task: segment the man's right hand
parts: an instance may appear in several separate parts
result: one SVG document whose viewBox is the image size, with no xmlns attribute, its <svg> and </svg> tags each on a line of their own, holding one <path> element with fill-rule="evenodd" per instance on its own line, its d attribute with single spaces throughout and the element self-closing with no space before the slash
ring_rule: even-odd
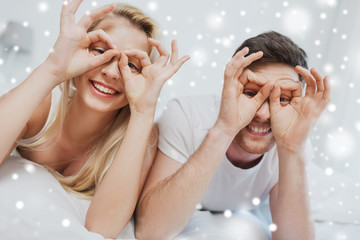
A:
<svg viewBox="0 0 360 240">
<path fill-rule="evenodd" d="M 224 76 L 224 85 L 222 93 L 221 105 L 219 115 L 215 127 L 221 128 L 221 131 L 230 136 L 233 137 L 243 128 L 249 124 L 262 104 L 269 96 L 272 86 L 264 79 L 254 73 L 250 70 L 245 68 L 255 61 L 263 56 L 263 52 L 260 51 L 245 57 L 249 50 L 246 46 L 234 56 L 226 66 Z M 262 86 L 257 93 L 253 96 L 246 95 L 244 92 L 244 86 L 249 82 L 253 83 L 257 85 Z"/>
</svg>

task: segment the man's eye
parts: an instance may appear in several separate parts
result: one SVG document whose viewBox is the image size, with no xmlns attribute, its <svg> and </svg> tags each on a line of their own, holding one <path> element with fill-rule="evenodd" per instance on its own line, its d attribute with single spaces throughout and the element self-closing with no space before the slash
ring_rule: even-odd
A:
<svg viewBox="0 0 360 240">
<path fill-rule="evenodd" d="M 286 97 L 280 97 L 280 101 L 283 102 L 290 102 L 290 99 Z"/>
<path fill-rule="evenodd" d="M 286 96 L 280 96 L 280 100 L 281 106 L 285 106 L 289 104 L 290 104 L 291 98 L 290 98 Z"/>
<path fill-rule="evenodd" d="M 242 93 L 251 98 L 255 96 L 256 94 L 256 92 L 250 91 L 245 91 Z"/>
<path fill-rule="evenodd" d="M 130 62 L 129 61 L 128 65 L 131 69 L 136 71 L 136 72 L 140 73 L 140 71 L 138 67 L 134 64 Z"/>
</svg>

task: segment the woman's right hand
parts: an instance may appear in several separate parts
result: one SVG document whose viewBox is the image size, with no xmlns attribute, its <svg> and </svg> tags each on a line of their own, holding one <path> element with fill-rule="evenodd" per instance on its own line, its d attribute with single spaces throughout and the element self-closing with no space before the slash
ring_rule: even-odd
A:
<svg viewBox="0 0 360 240">
<path fill-rule="evenodd" d="M 57 81 L 56 84 L 59 84 L 64 81 L 70 79 L 79 75 L 109 61 L 111 58 L 119 53 L 115 44 L 103 30 L 99 29 L 88 33 L 87 31 L 95 19 L 99 18 L 113 10 L 115 6 L 114 4 L 108 5 L 94 10 L 83 16 L 77 24 L 75 24 L 75 14 L 83 0 L 74 0 L 70 2 L 69 0 L 63 0 L 60 23 L 60 33 L 56 42 L 45 64 L 54 76 Z M 92 55 L 88 50 L 88 47 L 92 44 L 100 41 L 106 43 L 110 48 L 102 54 L 97 56 Z"/>
</svg>

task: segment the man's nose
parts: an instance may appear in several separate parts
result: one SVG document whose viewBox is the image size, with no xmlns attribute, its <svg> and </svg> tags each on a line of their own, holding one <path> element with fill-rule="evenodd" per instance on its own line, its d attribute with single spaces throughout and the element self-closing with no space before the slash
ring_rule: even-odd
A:
<svg viewBox="0 0 360 240">
<path fill-rule="evenodd" d="M 255 119 L 256 118 L 262 122 L 265 122 L 269 120 L 270 118 L 270 111 L 269 100 L 267 100 L 269 99 L 265 100 L 261 106 L 257 111 L 255 115 Z"/>
</svg>

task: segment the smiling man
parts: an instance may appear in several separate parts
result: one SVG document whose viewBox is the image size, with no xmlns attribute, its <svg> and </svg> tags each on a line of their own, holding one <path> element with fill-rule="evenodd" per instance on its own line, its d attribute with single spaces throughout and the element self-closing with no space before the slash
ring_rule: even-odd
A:
<svg viewBox="0 0 360 240">
<path fill-rule="evenodd" d="M 266 32 L 245 41 L 237 50 L 225 69 L 223 90 L 221 99 L 215 96 L 201 96 L 184 97 L 171 101 L 158 123 L 159 133 L 158 153 L 137 207 L 136 218 L 136 235 L 138 239 L 170 239 L 178 234 L 186 225 L 199 206 L 204 210 L 219 212 L 227 210 L 235 211 L 255 208 L 269 197 L 272 222 L 278 227 L 272 234 L 272 239 L 314 239 L 314 231 L 309 206 L 305 170 L 306 163 L 312 156 L 311 146 L 307 140 L 308 133 L 329 101 L 330 89 L 328 77 L 323 78 L 315 69 L 307 71 L 306 53 L 287 37 L 275 32 Z M 302 84 L 305 80 L 307 86 L 304 94 Z"/>
</svg>

